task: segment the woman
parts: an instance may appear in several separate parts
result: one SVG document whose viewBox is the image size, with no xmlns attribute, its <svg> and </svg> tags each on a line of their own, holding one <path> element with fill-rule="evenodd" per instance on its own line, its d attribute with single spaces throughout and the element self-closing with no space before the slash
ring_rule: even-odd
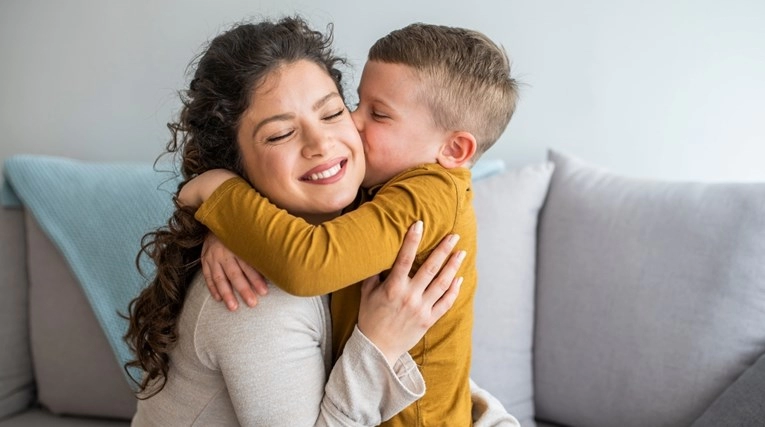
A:
<svg viewBox="0 0 765 427">
<path fill-rule="evenodd" d="M 423 380 L 407 351 L 452 304 L 459 287 L 453 278 L 460 261 L 453 256 L 430 286 L 431 279 L 454 245 L 447 238 L 419 274 L 410 279 L 407 274 L 422 230 L 421 224 L 413 226 L 392 273 L 380 287 L 374 278 L 366 281 L 358 327 L 325 383 L 332 359 L 327 297 L 297 298 L 271 287 L 256 309 L 228 312 L 223 304 L 213 303 L 199 270 L 199 256 L 206 229 L 193 219 L 193 212 L 178 206 L 165 227 L 147 235 L 142 248 L 158 266 L 154 280 L 130 305 L 130 327 L 126 337 L 137 357 L 128 365 L 145 371 L 139 383 L 139 404 L 133 425 L 377 425 L 411 403 L 424 393 Z M 314 224 L 335 216 L 354 199 L 364 173 L 363 148 L 342 97 L 340 61 L 331 51 L 331 37 L 311 30 L 303 20 L 288 17 L 280 21 L 239 25 L 215 38 L 199 58 L 177 122 L 169 125 L 173 135 L 167 152 L 180 154 L 183 183 L 206 170 L 222 168 L 236 171 L 278 205 Z M 323 170 L 339 166 L 341 172 L 326 180 Z"/>
</svg>

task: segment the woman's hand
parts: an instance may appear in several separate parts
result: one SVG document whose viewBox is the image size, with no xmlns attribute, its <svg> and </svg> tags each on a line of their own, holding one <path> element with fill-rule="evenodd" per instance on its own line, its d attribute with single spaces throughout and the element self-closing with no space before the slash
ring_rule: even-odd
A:
<svg viewBox="0 0 765 427">
<path fill-rule="evenodd" d="M 213 298 L 217 301 L 223 300 L 230 311 L 236 310 L 238 306 L 237 298 L 234 294 L 233 288 L 250 308 L 257 304 L 258 299 L 257 295 L 262 296 L 267 294 L 268 288 L 263 276 L 249 265 L 243 261 L 231 251 L 213 234 L 209 233 L 203 245 L 201 255 L 202 269 L 206 284 Z"/>
<path fill-rule="evenodd" d="M 422 235 L 423 222 L 419 221 L 409 229 L 395 262 L 387 278 L 381 283 L 378 275 L 365 280 L 362 286 L 362 295 L 358 323 L 359 329 L 385 356 L 391 366 L 396 362 L 401 355 L 409 350 L 422 338 L 425 333 L 455 302 L 463 277 L 454 278 L 465 256 L 465 252 L 461 251 L 449 256 L 460 236 L 455 235 L 446 236 L 411 279 L 409 275 Z M 448 256 L 448 262 L 441 268 Z"/>
</svg>

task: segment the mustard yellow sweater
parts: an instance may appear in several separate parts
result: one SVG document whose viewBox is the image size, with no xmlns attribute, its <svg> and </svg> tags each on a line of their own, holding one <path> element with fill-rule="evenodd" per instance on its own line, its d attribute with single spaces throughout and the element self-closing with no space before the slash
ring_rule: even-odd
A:
<svg viewBox="0 0 765 427">
<path fill-rule="evenodd" d="M 333 341 L 336 357 L 356 324 L 360 298 L 360 280 L 385 271 L 392 266 L 407 230 L 417 220 L 424 221 L 424 234 L 414 266 L 415 271 L 446 234 L 457 233 L 461 238 L 456 249 L 466 249 L 467 256 L 459 273 L 464 279 L 460 293 L 453 307 L 425 335 L 410 353 L 419 366 L 427 387 L 425 396 L 382 425 L 403 427 L 443 425 L 456 426 L 471 426 L 471 400 L 469 382 L 474 295 L 477 282 L 475 263 L 476 246 L 476 222 L 473 209 L 470 171 L 464 168 L 446 169 L 436 164 L 428 164 L 405 171 L 366 195 L 372 198 L 353 210 L 320 225 L 312 225 L 275 206 L 240 178 L 233 178 L 220 186 L 196 213 L 196 218 L 214 233 L 236 254 L 285 291 L 300 296 L 314 296 L 332 292 L 331 311 L 333 326 Z"/>
</svg>

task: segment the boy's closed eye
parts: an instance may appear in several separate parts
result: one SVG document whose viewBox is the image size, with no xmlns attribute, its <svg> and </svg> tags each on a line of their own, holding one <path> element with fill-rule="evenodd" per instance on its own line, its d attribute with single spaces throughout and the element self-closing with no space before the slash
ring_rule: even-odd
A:
<svg viewBox="0 0 765 427">
<path fill-rule="evenodd" d="M 378 120 L 390 118 L 389 116 L 385 114 L 375 110 L 372 110 L 370 114 L 374 119 L 378 119 Z"/>
</svg>

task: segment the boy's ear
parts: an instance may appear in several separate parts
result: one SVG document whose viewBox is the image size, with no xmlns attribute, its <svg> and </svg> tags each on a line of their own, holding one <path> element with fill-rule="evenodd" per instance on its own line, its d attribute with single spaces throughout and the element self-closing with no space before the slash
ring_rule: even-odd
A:
<svg viewBox="0 0 765 427">
<path fill-rule="evenodd" d="M 462 131 L 457 131 L 452 133 L 447 141 L 442 145 L 437 158 L 437 162 L 442 166 L 446 168 L 467 167 L 475 153 L 477 148 L 477 143 L 475 138 L 470 132 Z"/>
</svg>

